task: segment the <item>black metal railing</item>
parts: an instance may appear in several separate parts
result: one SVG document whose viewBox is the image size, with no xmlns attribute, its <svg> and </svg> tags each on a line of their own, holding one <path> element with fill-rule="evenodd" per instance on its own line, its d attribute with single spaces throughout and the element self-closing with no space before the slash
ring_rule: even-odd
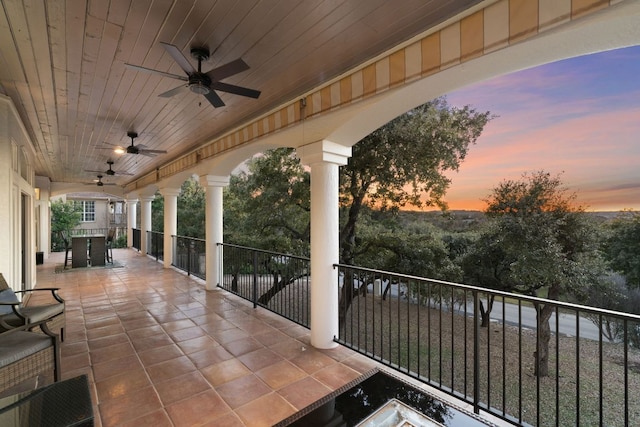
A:
<svg viewBox="0 0 640 427">
<path fill-rule="evenodd" d="M 132 247 L 138 250 L 139 252 L 141 249 L 141 230 L 133 227 L 132 232 Z"/>
<path fill-rule="evenodd" d="M 189 275 L 193 275 L 202 279 L 206 279 L 206 240 L 176 235 L 172 236 L 173 242 L 173 266 L 187 272 Z"/>
<path fill-rule="evenodd" d="M 148 231 L 147 234 L 147 250 L 146 248 L 147 255 L 151 255 L 157 260 L 164 260 L 164 233 L 160 232 L 152 231 Z"/>
<path fill-rule="evenodd" d="M 640 316 L 627 314 L 428 279 L 337 264 L 340 290 L 340 314 L 338 342 L 469 403 L 479 412 L 485 411 L 517 425 L 557 426 L 574 425 L 627 426 L 640 424 Z M 493 306 L 490 317 L 486 312 L 489 304 Z"/>
<path fill-rule="evenodd" d="M 230 244 L 218 244 L 223 267 L 220 287 L 252 302 L 254 307 L 259 306 L 263 307 L 299 324 L 308 328 L 310 324 L 310 258 L 301 257 L 244 247 Z"/>
</svg>

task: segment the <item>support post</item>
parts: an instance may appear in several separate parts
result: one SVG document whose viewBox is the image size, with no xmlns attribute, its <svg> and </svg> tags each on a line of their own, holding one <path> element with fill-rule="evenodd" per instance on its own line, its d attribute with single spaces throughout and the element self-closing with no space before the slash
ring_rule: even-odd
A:
<svg viewBox="0 0 640 427">
<path fill-rule="evenodd" d="M 223 242 L 223 188 L 229 184 L 229 177 L 225 176 L 204 175 L 200 177 L 201 185 L 205 188 L 206 194 L 205 224 L 206 230 L 205 236 L 206 242 L 206 290 L 212 290 L 216 289 L 221 280 L 222 271 L 222 261 L 219 255 L 218 251 L 223 249 L 216 244 Z"/>
<path fill-rule="evenodd" d="M 177 234 L 177 198 L 181 190 L 180 188 L 164 188 L 159 190 L 164 198 L 164 226 L 163 249 L 163 264 L 164 268 L 170 268 L 173 264 L 173 236 Z"/>
<path fill-rule="evenodd" d="M 347 164 L 348 159 L 351 155 L 351 148 L 324 140 L 298 148 L 297 152 L 302 162 L 311 167 L 311 346 L 322 349 L 328 349 L 336 346 L 334 339 L 338 334 L 338 275 L 333 265 L 339 263 L 339 166 Z"/>
<path fill-rule="evenodd" d="M 152 230 L 152 213 L 151 204 L 155 197 L 153 196 L 145 196 L 141 197 L 141 234 L 140 251 L 143 255 L 147 255 L 148 249 L 148 232 Z"/>
<path fill-rule="evenodd" d="M 133 246 L 133 230 L 136 226 L 137 220 L 137 206 L 138 198 L 132 198 L 130 199 L 126 199 L 127 213 L 127 247 L 130 248 Z"/>
</svg>

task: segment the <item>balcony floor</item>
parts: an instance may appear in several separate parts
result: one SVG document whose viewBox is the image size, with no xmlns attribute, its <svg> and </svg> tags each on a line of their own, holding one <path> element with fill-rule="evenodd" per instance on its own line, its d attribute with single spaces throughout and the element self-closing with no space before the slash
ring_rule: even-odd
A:
<svg viewBox="0 0 640 427">
<path fill-rule="evenodd" d="M 341 347 L 320 351 L 309 346 L 309 331 L 264 309 L 253 309 L 251 304 L 223 290 L 205 291 L 203 282 L 173 269 L 164 269 L 161 264 L 131 249 L 114 250 L 114 258 L 120 266 L 60 270 L 64 257 L 63 253 L 53 253 L 45 263 L 37 267 L 38 287 L 61 287 L 60 295 L 66 300 L 67 324 L 62 351 L 62 374 L 64 379 L 87 373 L 89 378 L 97 426 L 269 426 L 291 415 L 377 366 L 375 362 Z"/>
</svg>

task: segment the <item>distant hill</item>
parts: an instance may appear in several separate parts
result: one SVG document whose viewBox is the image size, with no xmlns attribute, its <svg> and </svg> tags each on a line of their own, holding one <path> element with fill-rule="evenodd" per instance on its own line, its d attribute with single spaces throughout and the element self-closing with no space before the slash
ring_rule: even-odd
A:
<svg viewBox="0 0 640 427">
<path fill-rule="evenodd" d="M 450 232 L 462 232 L 475 230 L 488 221 L 483 211 L 467 210 L 451 210 L 446 212 L 436 211 L 428 211 L 424 212 L 416 211 L 401 211 L 398 215 L 401 222 L 409 223 L 416 221 L 427 221 L 438 228 Z M 619 212 L 615 211 L 606 211 L 604 212 L 585 212 L 589 215 L 593 217 L 597 222 L 601 223 L 610 221 L 614 219 L 618 216 Z"/>
</svg>

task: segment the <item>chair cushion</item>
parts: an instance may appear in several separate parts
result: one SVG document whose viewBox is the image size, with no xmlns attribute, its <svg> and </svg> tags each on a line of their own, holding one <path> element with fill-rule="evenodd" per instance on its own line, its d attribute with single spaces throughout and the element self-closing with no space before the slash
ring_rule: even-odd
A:
<svg viewBox="0 0 640 427">
<path fill-rule="evenodd" d="M 27 318 L 29 323 L 33 323 L 54 317 L 63 313 L 65 308 L 64 304 L 60 303 L 56 304 L 20 307 L 20 312 Z M 15 326 L 19 326 L 23 324 L 20 318 L 14 313 L 3 315 L 3 320 L 10 325 Z"/>
<path fill-rule="evenodd" d="M 33 354 L 45 349 L 53 344 L 52 338 L 46 335 L 37 333 L 20 331 L 0 335 L 0 368 L 4 367 Z"/>
<path fill-rule="evenodd" d="M 18 303 L 20 302 L 12 289 L 6 289 L 1 291 L 0 292 L 0 302 L 7 303 Z M 10 313 L 14 312 L 13 311 L 12 307 L 7 305 L 3 305 L 5 306 L 0 306 L 0 315 Z"/>
</svg>

